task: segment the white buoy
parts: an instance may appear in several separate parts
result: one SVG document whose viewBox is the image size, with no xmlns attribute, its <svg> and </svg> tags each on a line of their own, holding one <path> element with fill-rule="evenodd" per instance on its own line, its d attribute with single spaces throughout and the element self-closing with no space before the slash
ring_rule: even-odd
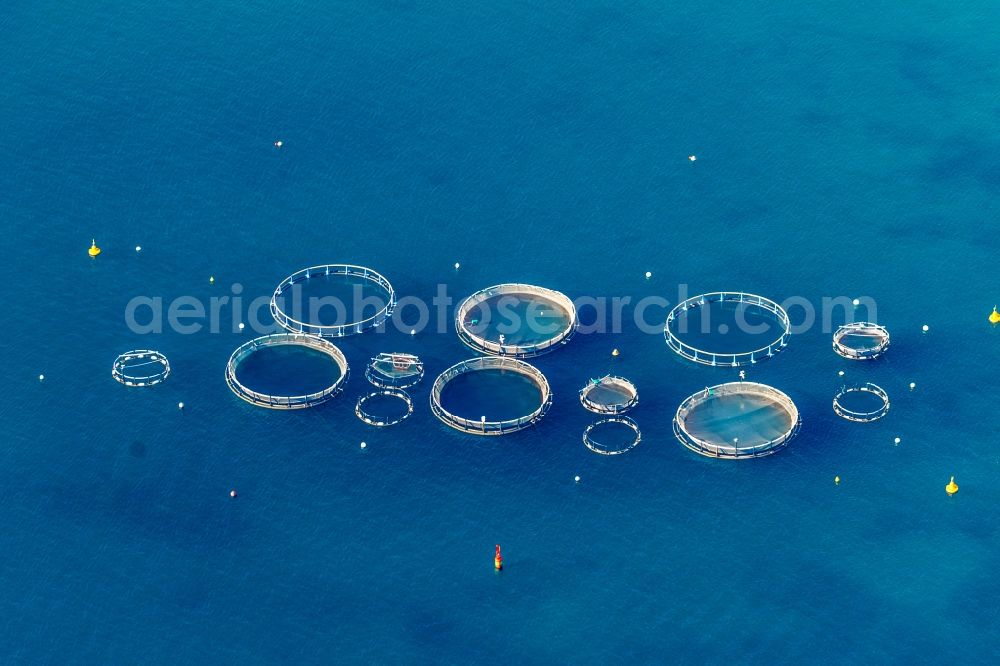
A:
<svg viewBox="0 0 1000 666">
<path fill-rule="evenodd" d="M 852 300 L 852 302 L 855 307 L 859 306 L 860 304 L 860 300 L 856 298 Z"/>
<path fill-rule="evenodd" d="M 42 382 L 44 381 L 44 374 L 40 374 L 38 377 L 39 381 Z"/>
<path fill-rule="evenodd" d="M 275 147 L 280 149 L 282 147 L 283 143 L 281 140 L 278 140 L 274 142 L 274 145 Z"/>
<path fill-rule="evenodd" d="M 844 376 L 845 372 L 842 370 L 838 372 L 838 376 Z"/>
<path fill-rule="evenodd" d="M 922 326 L 922 331 L 924 332 L 928 332 L 929 330 L 929 326 L 925 324 L 925 325 Z"/>
<path fill-rule="evenodd" d="M 901 438 L 897 437 L 895 437 L 894 442 L 895 445 L 899 445 L 901 441 Z"/>
<path fill-rule="evenodd" d="M 577 476 L 575 476 L 574 480 L 576 483 L 580 483 L 581 478 L 578 474 Z"/>
<path fill-rule="evenodd" d="M 140 247 L 142 246 L 137 245 L 135 248 L 136 253 L 140 253 L 142 248 Z"/>
<path fill-rule="evenodd" d="M 245 327 L 245 324 L 242 322 L 241 321 L 238 325 L 238 329 L 241 331 L 243 331 Z"/>
<path fill-rule="evenodd" d="M 360 448 L 362 449 L 366 449 L 367 445 L 366 442 L 362 441 L 360 444 Z"/>
<path fill-rule="evenodd" d="M 698 159 L 697 158 L 696 155 L 692 155 L 694 154 L 688 156 L 689 161 L 694 162 Z"/>
<path fill-rule="evenodd" d="M 415 329 L 411 329 L 410 334 L 411 336 L 415 336 L 416 334 L 416 333 Z"/>
<path fill-rule="evenodd" d="M 645 274 L 645 277 L 647 280 L 652 278 L 652 273 L 649 271 L 648 270 Z"/>
<path fill-rule="evenodd" d="M 913 382 L 912 381 L 909 385 L 910 390 L 914 390 L 916 386 L 917 385 Z"/>
<path fill-rule="evenodd" d="M 214 284 L 215 280 L 214 276 L 210 276 L 209 282 Z"/>
<path fill-rule="evenodd" d="M 183 410 L 184 408 L 184 404 L 183 402 L 179 402 L 178 404 L 178 408 L 179 410 Z"/>
<path fill-rule="evenodd" d="M 458 262 L 457 261 L 454 265 L 455 270 L 459 270 L 460 268 L 460 263 Z"/>
</svg>

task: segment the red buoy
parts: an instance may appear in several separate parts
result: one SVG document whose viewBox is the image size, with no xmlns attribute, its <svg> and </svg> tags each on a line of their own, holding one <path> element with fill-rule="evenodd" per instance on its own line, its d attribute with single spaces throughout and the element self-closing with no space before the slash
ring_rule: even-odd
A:
<svg viewBox="0 0 1000 666">
<path fill-rule="evenodd" d="M 498 543 L 495 548 L 495 569 L 499 571 L 503 569 L 503 559 L 501 553 L 500 545 Z"/>
</svg>

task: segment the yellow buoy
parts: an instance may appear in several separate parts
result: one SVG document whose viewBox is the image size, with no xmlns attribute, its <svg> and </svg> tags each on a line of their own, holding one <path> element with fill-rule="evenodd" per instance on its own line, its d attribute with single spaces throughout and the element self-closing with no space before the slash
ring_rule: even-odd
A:
<svg viewBox="0 0 1000 666">
<path fill-rule="evenodd" d="M 953 495 L 958 492 L 959 488 L 955 482 L 953 476 L 952 476 L 949 483 L 945 487 L 946 491 L 949 495 Z"/>
<path fill-rule="evenodd" d="M 1000 322 L 1000 314 L 995 305 L 992 312 L 989 316 L 989 321 L 994 325 Z"/>
<path fill-rule="evenodd" d="M 97 256 L 101 253 L 101 249 L 96 246 L 96 239 L 92 239 L 92 244 L 88 251 L 88 253 L 92 258 Z"/>
<path fill-rule="evenodd" d="M 615 357 L 619 356 L 620 354 L 619 350 L 616 347 L 612 352 L 612 356 Z"/>
<path fill-rule="evenodd" d="M 836 478 L 834 479 L 835 483 L 835 484 L 839 485 L 840 481 L 840 479 L 839 475 L 834 477 Z"/>
</svg>

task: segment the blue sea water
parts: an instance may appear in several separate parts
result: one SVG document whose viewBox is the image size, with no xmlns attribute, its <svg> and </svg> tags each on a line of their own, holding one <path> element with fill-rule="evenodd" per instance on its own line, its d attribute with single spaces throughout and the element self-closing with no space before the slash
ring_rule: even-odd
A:
<svg viewBox="0 0 1000 666">
<path fill-rule="evenodd" d="M 4 233 L 3 445 L 0 449 L 0 659 L 5 663 L 925 662 L 946 659 L 989 662 L 1000 645 L 1000 553 L 996 367 L 998 334 L 985 319 L 996 301 L 1000 172 L 1000 7 L 982 0 L 847 3 L 591 1 L 511 2 L 194 2 L 13 0 L 0 15 L 1 222 Z M 501 281 L 531 282 L 579 296 L 646 296 L 740 288 L 776 299 L 871 296 L 894 341 L 886 358 L 864 366 L 839 359 L 819 322 L 748 376 L 788 392 L 804 415 L 801 435 L 769 459 L 738 463 L 698 458 L 674 441 L 669 420 L 685 395 L 736 376 L 681 361 L 654 335 L 627 324 L 619 334 L 577 336 L 566 348 L 537 360 L 556 393 L 552 410 L 537 427 L 510 437 L 479 439 L 445 428 L 426 407 L 432 376 L 471 353 L 453 334 L 368 334 L 341 341 L 354 370 L 345 397 L 321 408 L 292 413 L 255 409 L 228 391 L 222 375 L 230 352 L 245 339 L 225 312 L 220 332 L 136 334 L 126 326 L 124 311 L 131 298 L 229 295 L 237 282 L 249 302 L 301 267 L 330 262 L 369 265 L 389 277 L 400 294 L 431 298 L 440 282 L 457 298 Z M 365 362 L 376 351 L 417 352 L 428 365 L 412 419 L 385 431 L 363 425 L 352 413 Z M 577 404 L 576 389 L 611 369 L 639 386 L 642 444 L 622 457 L 596 456 L 579 437 L 592 418 Z M 868 426 L 839 420 L 829 406 L 841 371 L 882 384 L 894 399 L 888 417 Z M 158 348 L 172 361 L 168 382 L 151 389 L 125 389 L 109 377 L 114 356 L 131 348 Z M 504 546 L 506 570 L 492 571 L 493 544 Z M 93 236 L 105 252 L 94 261 L 85 253 Z M 949 499 L 943 488 L 953 474 L 962 490 Z"/>
</svg>

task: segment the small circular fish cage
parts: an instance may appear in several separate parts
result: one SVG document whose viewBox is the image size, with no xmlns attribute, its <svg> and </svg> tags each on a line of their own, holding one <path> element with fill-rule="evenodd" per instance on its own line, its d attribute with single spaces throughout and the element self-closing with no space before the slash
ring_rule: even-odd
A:
<svg viewBox="0 0 1000 666">
<path fill-rule="evenodd" d="M 152 350 L 132 350 L 119 355 L 114 361 L 112 371 L 113 378 L 123 385 L 131 387 L 143 387 L 156 385 L 164 381 L 170 375 L 170 366 L 168 360 L 162 353 Z"/>
<path fill-rule="evenodd" d="M 547 379 L 537 368 L 523 361 L 508 357 L 487 356 L 463 361 L 452 366 L 439 375 L 431 388 L 430 405 L 435 416 L 448 426 L 467 433 L 479 435 L 503 435 L 527 428 L 541 419 L 551 406 L 552 395 Z"/>
<path fill-rule="evenodd" d="M 598 414 L 622 414 L 632 409 L 638 402 L 638 394 L 635 385 L 625 378 L 608 375 L 598 379 L 592 379 L 579 393 L 580 402 L 585 409 Z"/>
<path fill-rule="evenodd" d="M 797 433 L 801 425 L 801 420 L 797 407 L 787 395 L 771 386 L 750 382 L 732 382 L 706 388 L 686 398 L 679 407 L 673 422 L 674 434 L 682 444 L 696 453 L 709 457 L 732 459 L 754 458 L 769 455 L 785 446 Z"/>
<path fill-rule="evenodd" d="M 227 384 L 238 397 L 254 405 L 276 409 L 296 409 L 312 407 L 333 398 L 341 392 L 349 374 L 348 362 L 341 350 L 329 341 L 312 335 L 293 333 L 278 333 L 255 338 L 238 347 L 231 356 L 227 364 L 225 376 Z M 327 384 L 318 390 L 304 393 L 282 391 L 278 393 L 259 391 L 246 385 L 246 379 L 241 377 L 243 365 L 257 353 L 282 350 L 317 352 L 329 359 L 336 370 L 335 376 L 330 377 L 333 373 L 325 373 L 316 383 Z M 281 374 L 297 378 L 301 373 L 285 371 Z M 307 358 L 306 362 L 312 364 L 315 359 Z"/>
<path fill-rule="evenodd" d="M 833 399 L 833 409 L 837 415 L 847 420 L 857 422 L 872 422 L 882 418 L 887 414 L 890 408 L 890 400 L 885 390 L 875 384 L 869 382 L 864 384 L 842 387 Z M 871 402 L 874 409 L 869 408 L 861 409 L 861 405 L 847 407 L 845 403 L 859 398 Z"/>
<path fill-rule="evenodd" d="M 401 389 L 385 388 L 360 397 L 356 404 L 355 412 L 357 417 L 367 424 L 378 427 L 386 427 L 398 424 L 413 414 L 413 404 L 409 395 Z M 382 413 L 376 413 L 370 406 L 373 401 L 380 400 L 386 398 L 403 402 L 403 409 L 394 415 L 386 415 Z"/>
<path fill-rule="evenodd" d="M 890 343 L 890 336 L 886 327 L 877 324 L 868 322 L 854 322 L 839 327 L 833 335 L 833 350 L 839 355 L 845 358 L 855 360 L 869 360 L 876 359 L 886 351 Z"/>
<path fill-rule="evenodd" d="M 610 456 L 623 454 L 635 448 L 641 441 L 641 432 L 635 421 L 628 417 L 619 415 L 605 418 L 597 421 L 586 428 L 583 433 L 583 442 L 587 448 L 598 454 Z M 625 434 L 619 437 L 613 438 L 606 432 L 609 428 L 625 429 Z"/>
<path fill-rule="evenodd" d="M 686 299 L 669 312 L 664 329 L 664 336 L 668 346 L 682 357 L 701 364 L 733 367 L 750 364 L 772 357 L 786 346 L 791 330 L 788 314 L 778 303 L 758 295 L 741 292 L 713 292 Z"/>
<path fill-rule="evenodd" d="M 390 388 L 403 389 L 411 387 L 420 382 L 424 376 L 424 364 L 416 355 L 400 353 L 381 353 L 370 360 L 365 372 L 367 380 L 373 385 L 380 388 Z"/>
<path fill-rule="evenodd" d="M 390 317 L 396 304 L 396 293 L 389 281 L 379 273 L 367 267 L 342 264 L 331 264 L 305 268 L 290 275 L 280 282 L 270 300 L 270 310 L 273 318 L 283 328 L 294 333 L 305 333 L 322 337 L 337 338 L 360 333 L 381 325 Z M 332 310 L 332 317 L 324 314 Z M 353 306 L 349 313 L 347 305 Z"/>
<path fill-rule="evenodd" d="M 577 330 L 578 320 L 575 305 L 564 293 L 538 286 L 511 283 L 493 286 L 474 293 L 459 305 L 456 312 L 456 331 L 462 342 L 475 351 L 493 355 L 521 358 L 531 357 L 550 352 L 567 343 Z"/>
</svg>

